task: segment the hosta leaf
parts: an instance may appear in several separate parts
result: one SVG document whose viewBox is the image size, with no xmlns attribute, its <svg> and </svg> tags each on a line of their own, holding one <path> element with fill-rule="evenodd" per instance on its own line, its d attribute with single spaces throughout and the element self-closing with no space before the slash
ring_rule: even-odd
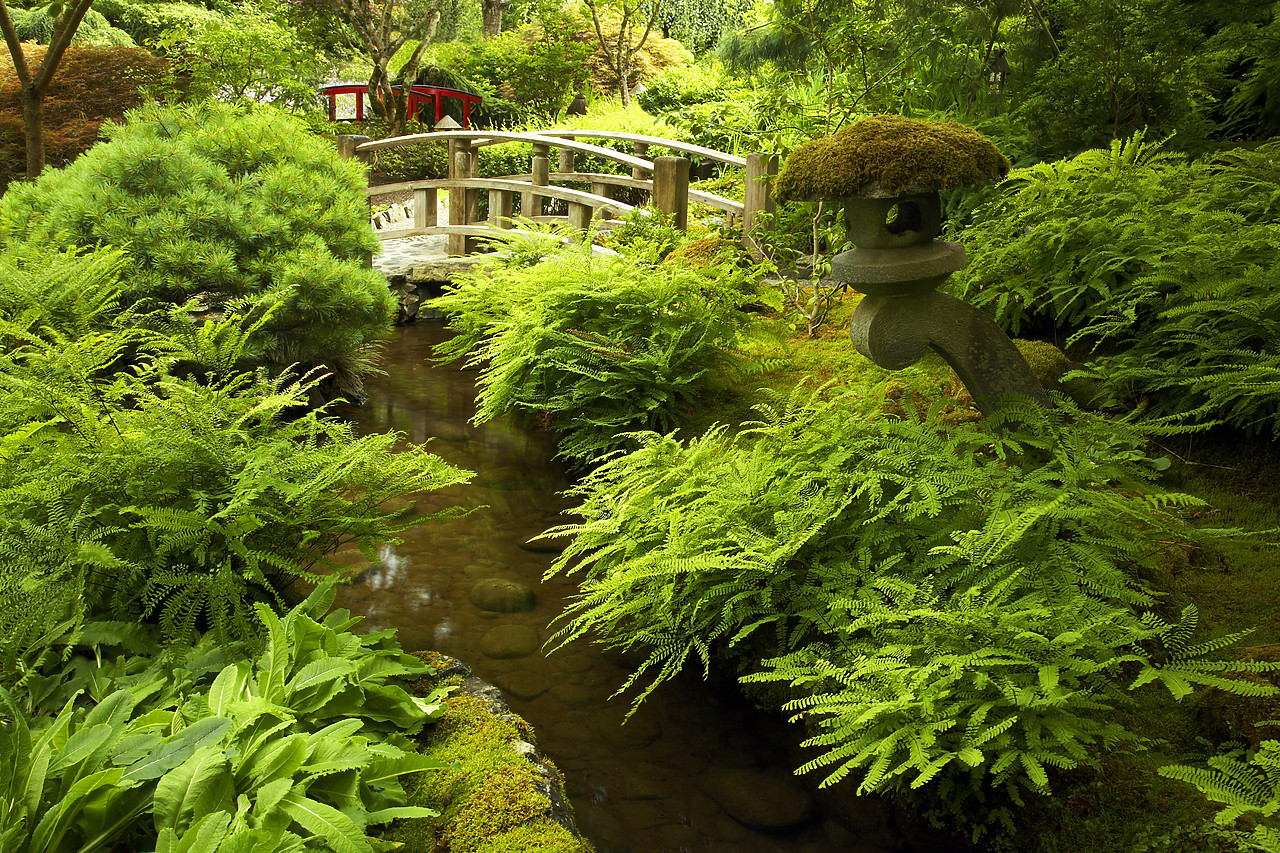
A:
<svg viewBox="0 0 1280 853">
<path fill-rule="evenodd" d="M 372 853 L 370 845 L 364 835 L 350 818 L 332 807 L 308 798 L 294 791 L 281 800 L 280 805 L 298 825 L 311 834 L 323 838 L 336 853 Z"/>
<path fill-rule="evenodd" d="M 166 773 L 157 784 L 154 795 L 154 821 L 157 831 L 167 827 L 182 833 L 189 824 L 192 816 L 215 810 L 220 807 L 231 808 L 230 763 L 222 750 L 214 746 L 205 746 L 195 751 L 185 762 Z"/>
</svg>

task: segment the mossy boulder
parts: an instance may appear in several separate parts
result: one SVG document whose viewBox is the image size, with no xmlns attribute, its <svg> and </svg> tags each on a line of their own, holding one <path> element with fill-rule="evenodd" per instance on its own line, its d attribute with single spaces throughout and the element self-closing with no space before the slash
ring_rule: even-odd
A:
<svg viewBox="0 0 1280 853">
<path fill-rule="evenodd" d="M 914 120 L 892 115 L 880 115 L 858 121 L 833 135 L 808 142 L 790 154 L 776 182 L 776 197 L 782 202 L 861 197 L 884 198 L 910 193 L 925 193 L 985 182 L 1006 175 L 1011 164 L 984 135 L 957 123 Z"/>
</svg>

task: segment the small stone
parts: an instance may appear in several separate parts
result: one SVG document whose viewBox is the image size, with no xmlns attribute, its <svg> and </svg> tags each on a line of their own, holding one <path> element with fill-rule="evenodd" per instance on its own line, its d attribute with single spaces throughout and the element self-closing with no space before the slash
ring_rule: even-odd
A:
<svg viewBox="0 0 1280 853">
<path fill-rule="evenodd" d="M 505 693 L 516 699 L 528 701 L 536 698 L 544 693 L 549 687 L 546 677 L 540 673 L 527 670 L 520 670 L 497 676 L 494 681 Z"/>
<path fill-rule="evenodd" d="M 711 768 L 698 779 L 699 788 L 719 804 L 729 815 L 745 825 L 760 829 L 770 830 L 786 828 L 807 821 L 814 813 L 814 803 L 809 794 L 794 780 L 752 770 L 720 768 Z"/>
<path fill-rule="evenodd" d="M 585 652 L 562 652 L 550 655 L 549 660 L 552 665 L 561 671 L 573 673 L 583 672 L 591 669 L 598 657 Z"/>
<path fill-rule="evenodd" d="M 509 659 L 523 657 L 533 654 L 538 648 L 540 644 L 539 636 L 534 629 L 523 625 L 502 625 L 491 630 L 484 634 L 480 642 L 480 650 L 485 656 L 496 659 Z"/>
<path fill-rule="evenodd" d="M 534 608 L 534 593 L 530 587 L 520 582 L 497 578 L 486 578 L 474 584 L 470 589 L 469 598 L 472 604 L 483 610 L 504 613 L 524 612 Z"/>
<path fill-rule="evenodd" d="M 558 684 L 552 691 L 552 695 L 566 707 L 575 708 L 584 707 L 591 704 L 596 698 L 597 692 L 581 685 L 571 684 Z"/>
<path fill-rule="evenodd" d="M 600 735 L 613 746 L 620 748 L 643 748 L 661 737 L 662 731 L 660 725 L 650 717 L 636 715 L 624 724 L 620 715 L 609 714 L 598 718 L 596 728 Z"/>
<path fill-rule="evenodd" d="M 630 853 L 630 843 L 627 831 L 620 821 L 609 812 L 597 806 L 593 806 L 583 811 L 580 828 L 593 844 L 598 853 Z"/>
</svg>

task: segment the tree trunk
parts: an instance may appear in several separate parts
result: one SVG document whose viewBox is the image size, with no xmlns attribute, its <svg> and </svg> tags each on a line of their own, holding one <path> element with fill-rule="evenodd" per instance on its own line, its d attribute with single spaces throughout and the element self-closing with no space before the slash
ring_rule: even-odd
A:
<svg viewBox="0 0 1280 853">
<path fill-rule="evenodd" d="M 505 7 L 508 3 L 497 0 L 481 0 L 482 22 L 482 32 L 485 38 L 495 37 L 501 33 L 503 17 Z"/>
<path fill-rule="evenodd" d="M 43 136 L 43 95 L 34 83 L 23 85 L 23 114 L 26 154 L 26 174 L 29 179 L 33 179 L 42 173 L 45 163 L 45 152 Z"/>
</svg>

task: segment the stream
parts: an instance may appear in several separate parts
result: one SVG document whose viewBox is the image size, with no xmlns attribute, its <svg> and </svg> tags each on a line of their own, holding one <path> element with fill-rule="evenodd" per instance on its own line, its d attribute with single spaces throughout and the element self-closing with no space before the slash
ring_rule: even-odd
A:
<svg viewBox="0 0 1280 853">
<path fill-rule="evenodd" d="M 381 364 L 387 375 L 367 377 L 369 400 L 363 407 L 342 412 L 362 434 L 398 430 L 451 463 L 477 472 L 472 483 L 419 496 L 420 506 L 442 509 L 449 506 L 483 507 L 464 519 L 427 523 L 405 535 L 403 544 L 385 548 L 357 584 L 340 588 L 337 604 L 364 616 L 367 630 L 395 627 L 405 650 L 434 649 L 461 660 L 479 677 L 502 688 L 512 709 L 534 725 L 540 749 L 561 768 L 579 827 L 600 853 L 775 853 L 875 853 L 907 849 L 886 804 L 867 798 L 812 796 L 791 772 L 802 761 L 797 728 L 749 706 L 731 685 L 708 685 L 698 672 L 658 688 L 624 726 L 628 697 L 609 698 L 630 673 L 621 660 L 584 641 L 546 655 L 541 645 L 555 630 L 548 627 L 577 589 L 564 575 L 541 580 L 556 555 L 552 545 L 528 540 L 560 522 L 570 503 L 558 493 L 569 484 L 550 435 L 503 419 L 473 427 L 475 373 L 430 365 L 431 346 L 448 336 L 441 323 L 425 322 L 398 328 Z M 532 608 L 516 594 L 507 595 L 519 612 L 485 610 L 475 604 L 477 584 L 494 585 L 503 590 L 533 590 Z M 847 819 L 850 807 L 861 812 L 854 824 Z"/>
</svg>

